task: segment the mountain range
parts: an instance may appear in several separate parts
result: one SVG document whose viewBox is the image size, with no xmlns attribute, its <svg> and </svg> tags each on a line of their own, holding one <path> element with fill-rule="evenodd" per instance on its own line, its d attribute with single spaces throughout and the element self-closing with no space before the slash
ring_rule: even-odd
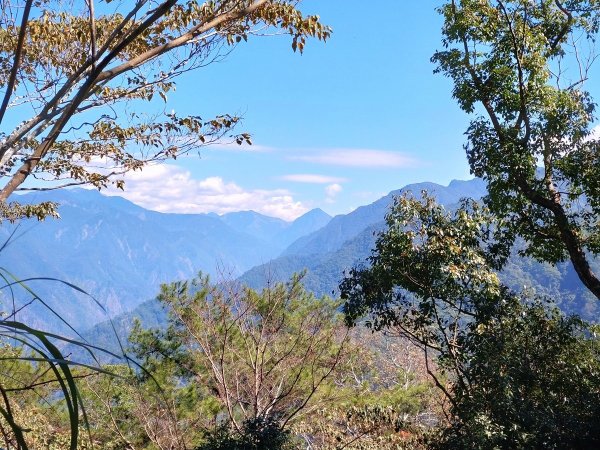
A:
<svg viewBox="0 0 600 450">
<path fill-rule="evenodd" d="M 485 183 L 477 178 L 469 181 L 453 181 L 447 186 L 430 183 L 413 184 L 392 192 L 371 204 L 360 207 L 348 214 L 331 217 L 319 209 L 313 210 L 293 222 L 287 222 L 250 211 L 232 213 L 219 216 L 215 214 L 165 214 L 149 211 L 118 197 L 106 197 L 95 191 L 83 190 L 60 191 L 44 196 L 23 196 L 24 201 L 54 200 L 60 203 L 61 219 L 37 223 L 29 220 L 21 223 L 15 235 L 0 253 L 0 266 L 8 267 L 21 277 L 42 276 L 65 279 L 89 292 L 105 306 L 105 312 L 84 295 L 66 286 L 44 281 L 32 283 L 40 297 L 49 303 L 71 324 L 75 325 L 89 341 L 114 346 L 114 326 L 121 338 L 126 338 L 135 317 L 140 318 L 147 327 L 165 324 L 166 315 L 154 298 L 161 283 L 193 277 L 198 271 L 211 275 L 213 280 L 237 278 L 241 283 L 259 289 L 272 282 L 287 280 L 293 273 L 306 271 L 303 281 L 306 287 L 317 295 L 335 295 L 345 270 L 365 262 L 374 246 L 377 233 L 385 227 L 385 215 L 394 197 L 409 192 L 418 197 L 425 190 L 440 203 L 451 209 L 464 197 L 479 199 L 486 195 Z M 580 285 L 569 263 L 552 266 L 521 257 L 510 258 L 501 276 L 504 282 L 515 289 L 529 288 L 557 299 L 564 310 L 577 313 L 588 319 L 598 318 L 597 303 Z M 38 305 L 24 309 L 21 319 L 42 327 L 61 325 Z M 14 229 L 5 225 L 0 231 L 5 240 Z M 13 302 L 4 289 L 4 302 Z M 105 320 L 112 316 L 112 323 Z"/>
<path fill-rule="evenodd" d="M 28 280 L 27 285 L 36 295 L 24 289 L 1 289 L 0 294 L 4 311 L 27 304 L 36 296 L 41 299 L 19 312 L 18 318 L 34 326 L 44 327 L 59 325 L 59 315 L 77 329 L 86 328 L 115 315 L 131 310 L 144 301 L 155 296 L 161 283 L 193 277 L 199 271 L 216 276 L 225 274 L 234 278 L 253 266 L 266 262 L 275 257 L 300 236 L 309 234 L 327 224 L 331 217 L 319 209 L 312 210 L 293 222 L 288 222 L 249 211 L 220 215 L 212 214 L 164 214 L 144 209 L 122 198 L 105 196 L 94 190 L 72 189 L 24 195 L 17 199 L 22 202 L 54 201 L 59 204 L 60 219 L 48 219 L 42 222 L 26 220 L 14 225 L 4 223 L 0 230 L 0 241 L 5 244 L 0 253 L 0 267 L 14 278 Z M 88 293 L 87 295 L 61 282 L 48 279 L 66 281 Z M 57 314 L 51 312 L 39 302 L 45 301 Z"/>
</svg>

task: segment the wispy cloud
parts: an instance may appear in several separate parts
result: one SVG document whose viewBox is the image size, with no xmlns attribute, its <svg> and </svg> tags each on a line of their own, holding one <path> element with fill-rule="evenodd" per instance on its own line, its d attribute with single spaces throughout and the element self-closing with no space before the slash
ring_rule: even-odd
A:
<svg viewBox="0 0 600 450">
<path fill-rule="evenodd" d="M 294 182 L 314 184 L 321 184 L 340 183 L 348 181 L 345 178 L 329 176 L 313 174 L 288 174 L 277 178 L 281 180 Z"/>
<path fill-rule="evenodd" d="M 267 215 L 281 218 L 285 220 L 293 220 L 309 210 L 299 201 L 295 201 L 289 190 L 283 189 L 265 190 L 259 189 L 249 190 L 245 189 L 233 182 L 227 182 L 220 177 L 210 177 L 203 179 L 194 179 L 189 171 L 173 165 L 162 164 L 146 167 L 143 171 L 130 173 L 126 176 L 125 192 L 111 188 L 105 192 L 110 195 L 120 195 L 139 205 L 155 211 L 179 213 L 199 213 L 214 212 L 219 214 L 243 210 L 253 210 Z"/>
<path fill-rule="evenodd" d="M 325 202 L 329 203 L 333 203 L 335 201 L 335 197 L 343 190 L 342 186 L 336 183 L 329 185 L 325 188 L 326 198 Z"/>
<path fill-rule="evenodd" d="M 308 151 L 304 154 L 290 157 L 290 159 L 328 165 L 346 166 L 351 167 L 388 168 L 406 168 L 418 166 L 419 161 L 414 158 L 402 153 L 398 152 L 368 149 L 329 149 L 321 151 Z"/>
<path fill-rule="evenodd" d="M 265 153 L 273 152 L 275 150 L 274 148 L 258 144 L 249 144 L 245 142 L 238 144 L 233 141 L 228 141 L 222 140 L 203 147 L 204 150 L 225 151 L 237 152 L 242 151 L 248 152 Z"/>
</svg>

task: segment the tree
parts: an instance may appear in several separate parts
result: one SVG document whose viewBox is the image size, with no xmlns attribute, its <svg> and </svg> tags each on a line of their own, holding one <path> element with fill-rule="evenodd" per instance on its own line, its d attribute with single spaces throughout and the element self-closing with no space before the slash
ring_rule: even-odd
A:
<svg viewBox="0 0 600 450">
<path fill-rule="evenodd" d="M 218 402 L 208 386 L 183 382 L 180 376 L 181 370 L 170 361 L 161 365 L 150 373 L 140 370 L 136 371 L 124 364 L 104 366 L 110 373 L 91 373 L 86 369 L 83 373 L 87 376 L 78 384 L 79 392 L 86 409 L 89 426 L 88 432 L 90 441 L 101 448 L 112 449 L 135 449 L 188 450 L 196 447 L 202 440 L 202 430 L 211 428 L 220 410 Z"/>
<path fill-rule="evenodd" d="M 194 337 L 206 332 L 210 337 L 211 353 L 217 348 L 221 352 L 208 357 L 174 313 L 171 319 L 171 328 L 161 330 L 144 330 L 138 326 L 132 336 L 135 350 L 145 363 L 145 371 L 135 371 L 125 365 L 104 366 L 111 375 L 90 372 L 87 368 L 77 372 L 76 376 L 86 375 L 79 385 L 79 394 L 86 408 L 90 439 L 96 446 L 109 449 L 133 448 L 186 449 L 286 449 L 305 447 L 328 449 L 395 449 L 417 443 L 426 427 L 424 418 L 430 421 L 440 396 L 427 377 L 419 349 L 395 337 L 376 335 L 364 330 L 355 330 L 347 336 L 336 303 L 328 299 L 316 299 L 300 291 L 292 295 L 296 300 L 281 305 L 282 284 L 253 295 L 271 294 L 264 306 L 273 300 L 269 323 L 284 309 L 286 326 L 275 329 L 266 327 L 249 311 L 239 313 L 240 297 L 225 306 L 237 315 L 228 318 L 230 342 L 223 342 L 224 327 L 203 326 L 199 320 L 194 326 Z M 262 399 L 267 398 L 269 385 L 283 385 L 289 398 L 278 403 L 269 411 L 255 417 L 250 406 L 248 382 L 253 358 L 240 338 L 236 318 L 241 322 L 251 321 L 253 328 L 267 331 L 258 339 L 266 345 L 265 355 L 277 365 L 265 360 L 260 371 L 277 373 L 279 378 L 264 376 Z M 211 372 L 212 360 L 223 366 L 232 395 L 241 405 L 232 407 L 238 428 L 232 425 L 219 382 Z M 317 386 L 313 386 L 314 374 L 335 364 L 334 371 Z M 336 345 L 329 346 L 332 332 L 338 333 L 335 341 L 344 345 L 340 359 L 336 364 Z M 309 403 L 286 424 L 282 423 L 287 416 L 310 395 Z M 314 334 L 312 347 L 308 347 L 297 319 L 305 321 L 300 325 Z M 196 305 L 186 312 L 187 317 L 195 317 L 200 307 Z M 315 316 L 329 317 L 316 327 Z M 245 330 L 246 338 L 259 335 Z M 192 288 L 187 294 L 193 297 L 196 291 Z M 209 290 L 225 288 L 210 286 Z"/>
<path fill-rule="evenodd" d="M 421 347 L 426 356 L 435 356 L 442 373 L 426 368 L 451 405 L 447 413 L 449 426 L 433 444 L 442 448 L 596 448 L 600 443 L 597 421 L 600 392 L 600 349 L 595 328 L 574 317 L 566 317 L 543 300 L 526 293 L 514 293 L 500 283 L 496 270 L 499 266 L 494 216 L 472 201 L 464 201 L 455 212 L 447 212 L 424 193 L 421 201 L 406 197 L 397 199 L 387 217 L 387 229 L 379 235 L 369 268 L 354 268 L 340 286 L 347 320 L 350 326 L 366 316 L 367 325 L 375 329 L 395 329 Z"/>
<path fill-rule="evenodd" d="M 26 450 L 30 448 L 67 449 L 87 448 L 83 444 L 89 443 L 79 432 L 79 421 L 86 422 L 85 409 L 77 388 L 77 382 L 86 375 L 74 373 L 71 363 L 58 348 L 71 343 L 92 354 L 97 347 L 34 329 L 9 318 L 0 320 L 0 441 L 5 449 Z M 87 366 L 91 371 L 109 373 L 99 368 Z"/>
<path fill-rule="evenodd" d="M 600 24 L 600 3 L 596 0 L 543 0 L 534 2 L 527 0 L 452 0 L 439 9 L 444 18 L 443 37 L 444 50 L 432 56 L 438 70 L 454 81 L 453 95 L 466 113 L 477 115 L 467 130 L 468 143 L 466 149 L 472 173 L 487 180 L 489 193 L 484 201 L 498 220 L 498 239 L 504 241 L 506 253 L 517 235 L 528 243 L 523 253 L 551 263 L 569 259 L 584 286 L 600 300 L 600 279 L 590 266 L 590 258 L 600 252 L 600 230 L 597 225 L 600 218 L 600 176 L 599 141 L 592 131 L 595 118 L 595 104 L 589 92 L 584 89 L 591 63 L 596 59 L 592 46 Z"/>
<path fill-rule="evenodd" d="M 457 407 L 454 412 L 455 418 L 442 437 L 440 447 L 449 449 L 462 448 L 513 448 L 580 449 L 595 448 L 600 445 L 600 432 L 597 426 L 600 395 L 600 343 L 595 335 L 598 327 L 592 327 L 575 317 L 566 317 L 556 309 L 549 310 L 543 302 L 519 299 L 508 304 L 496 320 L 478 325 L 479 329 L 470 335 L 464 349 L 470 357 L 465 375 L 469 382 L 468 389 L 458 385 L 454 394 Z"/>
<path fill-rule="evenodd" d="M 351 359 L 338 374 L 335 380 L 336 390 L 340 395 L 336 401 L 328 403 L 293 427 L 293 433 L 304 437 L 309 447 L 324 450 L 342 449 L 353 450 L 389 450 L 401 448 L 420 449 L 423 435 L 430 427 L 441 419 L 439 405 L 443 400 L 426 372 L 421 349 L 405 339 L 392 333 L 376 333 L 358 326 L 349 334 L 353 346 Z"/>
<path fill-rule="evenodd" d="M 238 143 L 251 142 L 248 133 L 230 134 L 240 118 L 226 114 L 210 119 L 197 116 L 182 117 L 158 107 L 155 114 L 141 113 L 151 110 L 141 104 L 161 98 L 167 104 L 167 94 L 175 88 L 175 81 L 181 73 L 202 67 L 226 55 L 230 48 L 254 35 L 272 33 L 272 29 L 292 35 L 293 50 L 303 51 L 307 36 L 328 39 L 331 30 L 320 23 L 317 16 L 303 16 L 297 8 L 298 0 L 217 0 L 202 2 L 196 0 L 151 2 L 146 0 L 124 3 L 107 1 L 97 4 L 92 0 L 84 3 L 20 0 L 16 4 L 5 3 L 0 14 L 0 88 L 3 92 L 0 108 L 0 125 L 10 123 L 14 129 L 0 132 L 0 171 L 4 180 L 0 190 L 1 215 L 12 219 L 34 215 L 40 218 L 56 213 L 54 204 L 49 203 L 33 206 L 6 204 L 7 199 L 31 177 L 44 181 L 43 185 L 34 189 L 51 189 L 68 185 L 88 184 L 100 189 L 110 184 L 123 188 L 122 174 L 130 170 L 138 170 L 149 163 L 176 157 L 193 149 L 227 137 Z M 131 111 L 125 109 L 125 105 L 132 105 Z"/>
<path fill-rule="evenodd" d="M 274 425 L 283 430 L 300 417 L 307 414 L 332 396 L 330 382 L 347 357 L 347 333 L 338 311 L 338 303 L 326 297 L 318 299 L 305 291 L 298 276 L 293 277 L 287 284 L 277 284 L 260 292 L 226 283 L 213 286 L 206 277 L 201 276 L 190 282 L 180 282 L 163 286 L 159 299 L 169 312 L 169 328 L 164 331 L 135 328 L 132 337 L 136 353 L 151 372 L 165 364 L 175 364 L 179 369 L 179 376 L 196 386 L 205 386 L 214 393 L 233 432 L 242 435 L 247 428 L 265 431 L 259 424 L 266 424 L 269 431 Z"/>
<path fill-rule="evenodd" d="M 321 24 L 317 16 L 304 16 L 297 8 L 298 0 L 179 0 L 120 2 L 86 0 L 82 2 L 39 0 L 3 1 L 0 13 L 0 205 L 0 220 L 34 216 L 40 219 L 56 213 L 56 204 L 22 205 L 17 202 L 7 203 L 10 195 L 18 189 L 54 189 L 66 186 L 88 184 L 100 189 L 112 184 L 122 189 L 124 185 L 122 175 L 129 170 L 141 170 L 145 165 L 177 157 L 196 148 L 223 140 L 250 144 L 250 135 L 245 133 L 232 134 L 240 117 L 224 114 L 213 118 L 183 117 L 167 112 L 167 94 L 174 89 L 177 76 L 223 58 L 239 42 L 260 34 L 287 33 L 291 35 L 293 49 L 302 52 L 308 37 L 326 40 L 331 29 Z M 55 344 L 75 343 L 90 352 L 100 349 L 37 330 L 15 321 L 12 315 L 0 321 L 0 333 L 6 342 L 23 344 L 25 352 L 2 359 L 10 366 L 16 360 L 34 361 L 41 372 L 54 374 L 49 383 L 67 411 L 69 431 L 60 447 L 77 448 L 79 436 L 79 421 L 83 406 L 70 366 L 74 364 L 62 355 Z M 9 446 L 26 450 L 28 443 L 16 403 L 21 392 L 36 391 L 38 380 L 13 380 L 13 384 L 3 379 L 0 384 L 2 398 L 0 432 Z M 21 282 L 3 270 L 4 289 L 14 296 L 14 286 L 23 286 L 36 300 L 43 301 Z M 23 183 L 32 178 L 39 181 L 28 187 Z"/>
<path fill-rule="evenodd" d="M 231 433 L 232 431 L 226 424 L 218 426 L 215 430 L 210 430 L 205 437 L 205 442 L 194 450 L 293 450 L 299 448 L 297 444 L 293 439 L 289 430 L 280 428 L 278 423 L 263 419 L 258 418 L 244 421 L 240 434 Z"/>
<path fill-rule="evenodd" d="M 420 345 L 426 355 L 434 355 L 443 374 L 427 369 L 449 402 L 449 426 L 433 445 L 445 448 L 596 448 L 600 438 L 597 429 L 600 357 L 595 328 L 574 317 L 566 317 L 551 305 L 552 301 L 527 292 L 514 292 L 501 283 L 498 275 L 517 246 L 521 254 L 554 264 L 569 259 L 583 285 L 600 300 L 600 280 L 589 264 L 600 251 L 598 141 L 593 131 L 595 105 L 584 85 L 594 58 L 593 45 L 600 23 L 600 1 L 452 0 L 442 5 L 444 49 L 432 57 L 438 71 L 453 79 L 453 95 L 464 112 L 475 115 L 468 129 L 466 150 L 472 173 L 487 180 L 488 192 L 483 206 L 467 199 L 449 213 L 424 193 L 421 201 L 408 197 L 397 199 L 387 217 L 387 229 L 379 235 L 368 267 L 353 268 L 341 285 L 347 320 L 352 325 L 366 316 L 366 324 L 376 329 L 396 329 Z"/>
<path fill-rule="evenodd" d="M 474 202 L 467 201 L 453 214 L 449 214 L 423 191 L 423 200 L 419 201 L 408 196 L 397 198 L 386 217 L 387 229 L 378 236 L 369 267 L 359 267 L 351 270 L 340 286 L 341 295 L 345 302 L 343 308 L 348 325 L 354 325 L 365 316 L 369 317 L 366 325 L 375 329 L 396 328 L 423 349 L 426 356 L 439 354 L 440 363 L 451 365 L 450 369 L 459 375 L 464 372 L 464 355 L 461 344 L 474 324 L 484 323 L 496 314 L 507 294 L 493 268 L 494 258 L 489 249 L 493 245 L 492 219 L 486 210 L 482 209 Z M 428 366 L 428 372 L 452 403 L 453 397 Z"/>
</svg>

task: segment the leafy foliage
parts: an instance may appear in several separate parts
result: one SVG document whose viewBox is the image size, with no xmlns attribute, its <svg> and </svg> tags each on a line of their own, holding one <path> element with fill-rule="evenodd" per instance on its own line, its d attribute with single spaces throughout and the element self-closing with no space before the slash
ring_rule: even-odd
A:
<svg viewBox="0 0 600 450">
<path fill-rule="evenodd" d="M 0 267 L 0 293 L 12 300 L 13 309 L 4 312 L 0 323 L 0 437 L 7 449 L 13 448 L 21 450 L 32 448 L 67 449 L 85 448 L 90 442 L 81 430 L 88 425 L 86 412 L 77 384 L 81 376 L 76 367 L 85 367 L 88 373 L 110 373 L 97 365 L 97 353 L 105 353 L 117 358 L 116 354 L 108 352 L 81 339 L 72 339 L 34 328 L 18 320 L 22 307 L 16 308 L 16 298 L 24 294 L 32 296 L 31 302 L 37 301 L 44 306 L 45 314 L 54 315 L 64 322 L 63 318 L 52 309 L 24 282 L 5 269 Z M 91 355 L 92 363 L 86 364 L 71 361 L 63 349 L 67 344 Z M 46 277 L 46 281 L 62 282 L 72 290 L 87 295 L 83 290 L 63 281 Z"/>
<path fill-rule="evenodd" d="M 464 315 L 470 317 L 478 312 L 477 308 L 489 304 L 489 297 L 498 298 L 502 291 L 498 276 L 493 269 L 498 257 L 505 256 L 495 251 L 490 215 L 475 203 L 467 201 L 453 213 L 448 213 L 424 192 L 422 202 L 407 196 L 397 198 L 386 218 L 388 228 L 378 235 L 375 249 L 370 259 L 371 265 L 368 269 L 353 269 L 340 287 L 345 302 L 344 309 L 348 323 L 353 324 L 368 311 L 379 313 L 368 324 L 378 328 L 399 324 L 409 325 L 415 338 L 430 345 L 447 339 L 438 332 L 452 334 Z M 394 306 L 400 306 L 400 317 L 395 313 Z M 455 310 L 460 313 L 461 317 L 447 313 Z"/>
<path fill-rule="evenodd" d="M 440 10 L 444 17 L 443 38 L 445 49 L 436 53 L 433 58 L 439 70 L 454 81 L 453 95 L 462 109 L 476 115 L 467 130 L 468 144 L 466 148 L 472 173 L 487 180 L 489 193 L 485 202 L 502 223 L 503 238 L 507 246 L 519 235 L 528 243 L 523 253 L 553 263 L 570 259 L 581 281 L 596 297 L 600 298 L 600 283 L 588 259 L 600 251 L 598 224 L 600 202 L 598 186 L 598 141 L 591 133 L 595 117 L 595 103 L 584 87 L 594 58 L 593 43 L 598 31 L 600 5 L 596 0 L 574 1 L 544 0 L 537 3 L 526 0 L 502 1 L 464 0 L 448 2 Z"/>
<path fill-rule="evenodd" d="M 361 330 L 347 336 L 338 309 L 339 303 L 327 298 L 318 299 L 306 293 L 295 276 L 287 285 L 279 284 L 259 292 L 227 284 L 214 286 L 206 278 L 165 286 L 161 300 L 171 310 L 170 327 L 145 331 L 138 323 L 132 336 L 135 352 L 144 362 L 145 370 L 136 373 L 124 365 L 112 365 L 105 368 L 118 376 L 88 375 L 81 383 L 79 392 L 87 407 L 92 441 L 108 449 L 133 448 L 197 449 L 300 448 L 307 445 L 325 450 L 342 447 L 355 450 L 370 448 L 392 449 L 408 447 L 419 441 L 427 419 L 436 422 L 439 397 L 426 377 L 423 361 L 417 349 L 404 341 Z M 210 352 L 220 351 L 212 361 L 202 348 L 208 343 Z M 209 336 L 207 341 L 197 340 L 203 332 Z M 223 380 L 216 377 L 213 368 L 215 364 Z M 282 393 L 279 398 L 268 397 L 278 391 Z M 305 341 L 307 331 L 311 337 Z"/>
<path fill-rule="evenodd" d="M 594 448 L 600 445 L 600 432 L 597 426 L 600 396 L 600 345 L 593 329 L 575 317 L 566 318 L 557 310 L 549 310 L 541 303 L 524 304 L 514 301 L 508 303 L 495 320 L 478 324 L 476 330 L 470 334 L 464 350 L 469 359 L 464 375 L 469 384 L 457 384 L 454 394 L 456 408 L 453 412 L 457 418 L 445 434 L 440 447 L 452 449 L 457 448 Z"/>
<path fill-rule="evenodd" d="M 227 425 L 222 425 L 206 433 L 205 440 L 203 444 L 196 448 L 196 450 L 292 450 L 298 447 L 293 442 L 289 431 L 281 429 L 278 424 L 263 418 L 257 418 L 252 420 L 248 420 L 244 422 L 240 433 L 233 433 Z"/>
<path fill-rule="evenodd" d="M 399 198 L 387 217 L 388 228 L 379 235 L 369 268 L 355 268 L 341 285 L 347 322 L 351 325 L 367 314 L 367 325 L 377 329 L 396 330 L 420 346 L 427 355 L 436 356 L 443 376 L 431 367 L 426 368 L 450 404 L 449 415 L 451 425 L 437 445 L 448 448 L 594 448 L 598 440 L 596 422 L 598 398 L 600 394 L 600 355 L 597 341 L 588 325 L 576 318 L 568 318 L 525 294 L 517 295 L 501 283 L 494 269 L 500 267 L 505 253 L 494 238 L 495 232 L 494 217 L 474 203 L 466 201 L 456 212 L 448 213 L 424 194 L 422 202 L 407 197 Z"/>
<path fill-rule="evenodd" d="M 197 116 L 181 117 L 174 112 L 166 112 L 167 94 L 175 88 L 174 80 L 183 73 L 219 59 L 233 46 L 261 30 L 285 32 L 291 36 L 293 50 L 302 52 L 308 37 L 326 40 L 332 31 L 315 16 L 303 16 L 296 7 L 297 1 L 280 0 L 223 0 L 206 2 L 167 0 L 158 3 L 142 0 L 127 4 L 106 0 L 96 12 L 91 0 L 81 12 L 76 2 L 19 0 L 4 3 L 0 12 L 0 88 L 3 92 L 0 108 L 0 125 L 7 118 L 18 125 L 11 130 L 0 129 L 0 176 L 4 179 L 0 192 L 0 219 L 16 220 L 20 218 L 58 216 L 55 202 L 44 202 L 35 206 L 6 201 L 30 177 L 43 181 L 42 186 L 30 189 L 39 190 L 86 184 L 100 189 L 112 184 L 123 190 L 123 174 L 166 159 L 175 158 L 201 146 L 223 140 L 251 144 L 249 133 L 231 134 L 240 118 L 225 113 L 209 119 Z M 90 350 L 90 346 L 34 329 L 11 318 L 0 321 L 0 337 L 10 343 L 16 342 L 28 350 L 24 353 L 7 355 L 2 361 L 31 362 L 38 373 L 34 381 L 17 378 L 14 384 L 0 379 L 2 425 L 0 429 L 7 446 L 25 450 L 28 446 L 24 428 L 16 422 L 15 398 L 20 392 L 35 391 L 38 382 L 55 386 L 54 394 L 66 410 L 70 436 L 59 444 L 63 448 L 76 448 L 79 444 L 79 421 L 86 420 L 71 365 L 56 345 L 56 341 L 78 345 Z M 151 102 L 160 96 L 159 106 L 154 113 L 139 113 L 141 102 Z M 36 448 L 49 442 L 35 441 Z M 31 302 L 42 300 L 36 295 Z M 12 288 L 13 282 L 1 288 Z"/>
<path fill-rule="evenodd" d="M 442 420 L 440 404 L 442 400 L 427 374 L 421 350 L 406 340 L 393 335 L 372 332 L 363 328 L 354 328 L 351 334 L 351 344 L 356 345 L 351 361 L 338 374 L 335 381 L 339 398 L 327 404 L 292 428 L 294 433 L 303 437 L 311 447 L 325 450 L 342 448 L 353 450 L 375 449 L 388 450 L 403 448 L 422 449 L 422 436 Z"/>
<path fill-rule="evenodd" d="M 35 211 L 6 203 L 7 198 L 31 176 L 46 181 L 41 189 L 51 189 L 62 186 L 88 184 L 100 189 L 112 184 L 121 189 L 125 186 L 122 174 L 132 170 L 139 170 L 148 164 L 174 158 L 205 145 L 219 141 L 251 144 L 249 133 L 232 134 L 240 118 L 227 113 L 206 119 L 196 115 L 183 117 L 166 110 L 167 94 L 176 88 L 175 79 L 185 72 L 202 67 L 224 57 L 231 48 L 257 34 L 283 33 L 291 35 L 293 51 L 303 52 L 308 37 L 327 40 L 332 30 L 320 22 L 318 16 L 305 16 L 297 9 L 295 0 L 222 0 L 205 2 L 168 0 L 158 3 L 142 0 L 128 5 L 129 11 L 117 2 L 104 1 L 96 11 L 91 1 L 82 12 L 73 2 L 20 0 L 0 12 L 0 88 L 4 90 L 0 111 L 0 124 L 5 117 L 22 121 L 14 129 L 0 132 L 0 174 L 5 180 L 0 190 L 3 217 L 10 219 L 55 214 L 52 204 L 43 204 Z"/>
<path fill-rule="evenodd" d="M 188 383 L 207 387 L 215 392 L 224 413 L 235 430 L 241 434 L 244 422 L 259 420 L 276 423 L 283 428 L 297 417 L 305 414 L 331 395 L 328 390 L 330 380 L 346 356 L 347 337 L 337 311 L 337 303 L 326 297 L 318 299 L 304 291 L 297 275 L 286 284 L 278 284 L 258 292 L 230 284 L 212 285 L 207 277 L 200 276 L 191 282 L 179 282 L 164 286 L 159 299 L 169 309 L 170 324 L 166 331 L 135 329 L 132 335 L 136 353 L 151 371 L 168 363 L 173 365 Z"/>
</svg>

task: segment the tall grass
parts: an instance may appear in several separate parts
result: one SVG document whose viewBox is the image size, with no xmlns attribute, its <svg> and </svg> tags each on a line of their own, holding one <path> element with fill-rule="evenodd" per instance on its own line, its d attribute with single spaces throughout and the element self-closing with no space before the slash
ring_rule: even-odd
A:
<svg viewBox="0 0 600 450">
<path fill-rule="evenodd" d="M 89 428 L 84 405 L 77 389 L 77 376 L 73 372 L 73 367 L 85 368 L 94 373 L 112 374 L 102 368 L 97 355 L 102 354 L 130 362 L 119 340 L 122 353 L 118 355 L 86 341 L 61 315 L 30 288 L 27 283 L 34 281 L 57 282 L 87 296 L 104 310 L 103 306 L 89 294 L 77 286 L 62 280 L 46 277 L 20 279 L 5 268 L 0 267 L 0 292 L 8 301 L 10 311 L 3 311 L 0 320 L 0 345 L 4 350 L 0 356 L 0 422 L 5 421 L 0 427 L 0 431 L 7 449 L 33 450 L 26 438 L 27 431 L 19 419 L 15 406 L 23 393 L 33 393 L 46 405 L 66 411 L 66 425 L 69 431 L 69 450 L 75 450 L 79 445 L 81 428 Z M 42 305 L 45 312 L 56 318 L 74 334 L 73 338 L 31 327 L 27 323 L 16 319 L 24 310 L 36 303 Z M 60 350 L 68 345 L 83 349 L 95 364 L 86 364 L 72 360 Z M 36 376 L 27 376 L 24 367 L 31 367 L 36 371 Z M 19 297 L 25 294 L 31 299 L 23 305 L 19 305 Z"/>
</svg>

